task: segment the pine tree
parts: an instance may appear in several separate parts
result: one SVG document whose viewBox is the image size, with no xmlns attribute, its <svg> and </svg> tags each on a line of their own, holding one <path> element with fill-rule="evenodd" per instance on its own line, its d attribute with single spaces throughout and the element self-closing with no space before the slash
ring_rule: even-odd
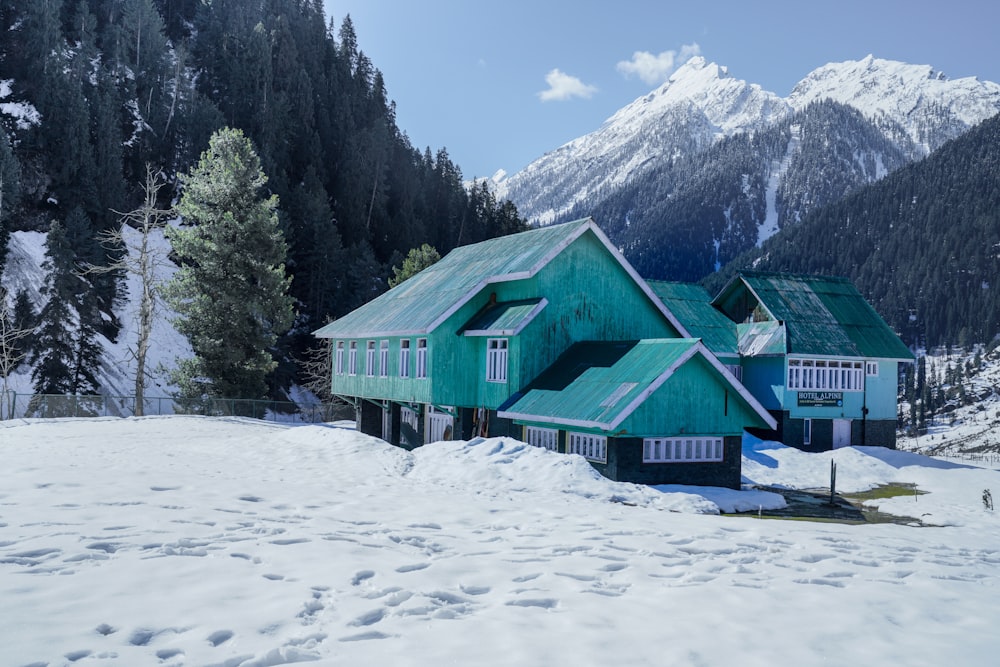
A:
<svg viewBox="0 0 1000 667">
<path fill-rule="evenodd" d="M 9 235 L 8 220 L 17 205 L 20 193 L 20 169 L 18 161 L 12 150 L 5 132 L 0 129 L 0 274 L 2 274 L 5 261 Z"/>
<path fill-rule="evenodd" d="M 239 398 L 256 399 L 266 396 L 268 375 L 278 366 L 271 352 L 279 336 L 289 329 L 293 320 L 292 300 L 288 293 L 290 278 L 285 277 L 286 244 L 278 224 L 276 196 L 265 197 L 260 193 L 267 181 L 252 145 L 241 131 L 227 128 L 214 133 L 198 165 L 182 177 L 183 193 L 175 211 L 184 219 L 182 228 L 168 228 L 168 235 L 181 268 L 164 290 L 168 302 L 179 315 L 174 325 L 190 341 L 195 357 L 181 361 L 172 376 L 183 399 Z"/>
<path fill-rule="evenodd" d="M 47 275 L 41 292 L 48 300 L 39 315 L 39 325 L 30 360 L 34 367 L 32 375 L 35 394 L 49 394 L 94 395 L 99 390 L 96 375 L 100 354 L 97 327 L 101 317 L 90 284 L 77 272 L 77 259 L 71 239 L 74 228 L 87 223 L 81 209 L 75 209 L 64 224 L 53 220 L 46 244 L 46 259 L 43 265 Z"/>
<path fill-rule="evenodd" d="M 393 275 L 388 282 L 390 288 L 395 287 L 424 269 L 432 265 L 442 258 L 435 248 L 425 243 L 421 247 L 411 249 L 402 264 L 402 267 L 393 267 Z"/>
</svg>

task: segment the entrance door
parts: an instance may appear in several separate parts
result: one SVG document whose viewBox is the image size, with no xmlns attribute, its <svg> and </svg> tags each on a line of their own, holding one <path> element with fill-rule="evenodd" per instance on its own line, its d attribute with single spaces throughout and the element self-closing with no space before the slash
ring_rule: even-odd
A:
<svg viewBox="0 0 1000 667">
<path fill-rule="evenodd" d="M 833 449 L 851 446 L 851 420 L 847 419 L 833 419 Z"/>
</svg>

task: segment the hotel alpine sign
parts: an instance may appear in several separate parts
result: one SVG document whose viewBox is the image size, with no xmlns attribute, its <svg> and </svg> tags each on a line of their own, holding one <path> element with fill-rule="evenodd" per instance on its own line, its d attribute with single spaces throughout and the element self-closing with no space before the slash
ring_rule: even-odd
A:
<svg viewBox="0 0 1000 667">
<path fill-rule="evenodd" d="M 843 392 L 809 391 L 800 391 L 798 394 L 797 403 L 798 407 L 843 407 Z"/>
</svg>

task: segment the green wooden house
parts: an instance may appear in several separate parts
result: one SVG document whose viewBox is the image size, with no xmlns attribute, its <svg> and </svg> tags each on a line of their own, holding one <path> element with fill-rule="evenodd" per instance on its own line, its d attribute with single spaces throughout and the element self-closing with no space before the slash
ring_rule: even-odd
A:
<svg viewBox="0 0 1000 667">
<path fill-rule="evenodd" d="M 356 408 L 358 429 L 404 447 L 413 447 L 439 439 L 505 435 L 525 439 L 528 420 L 497 410 L 528 394 L 522 393 L 576 343 L 690 338 L 686 329 L 627 262 L 593 221 L 587 218 L 457 248 L 429 268 L 316 332 L 317 336 L 333 339 L 333 393 L 351 402 Z M 772 418 L 758 405 L 753 418 L 735 408 L 717 434 L 726 438 L 748 426 L 764 426 Z M 696 361 L 686 360 L 684 374 L 697 373 L 705 384 L 715 387 L 720 382 L 717 366 L 704 360 L 713 356 L 703 345 L 696 346 Z M 663 356 L 652 368 L 663 371 L 671 366 L 670 346 L 660 346 Z M 618 479 L 634 476 L 626 466 L 605 467 L 605 472 Z M 653 401 L 683 400 L 669 390 L 654 392 Z M 680 435 L 680 427 L 664 423 L 657 436 Z M 685 482 L 682 474 L 661 481 Z M 679 379 L 666 385 L 681 387 Z"/>
<path fill-rule="evenodd" d="M 680 483 L 740 488 L 741 476 L 741 445 L 743 429 L 748 426 L 775 428 L 775 422 L 700 340 L 688 338 L 643 340 L 630 342 L 589 342 L 573 344 L 553 365 L 500 409 L 499 415 L 524 426 L 524 440 L 530 444 L 585 456 L 606 477 L 650 484 Z"/>
<path fill-rule="evenodd" d="M 805 449 L 824 450 L 855 444 L 895 447 L 897 400 L 898 364 L 913 362 L 912 353 L 848 280 L 841 278 L 744 272 L 729 282 L 711 304 L 735 323 L 744 385 L 775 418 L 779 426 L 769 435 L 784 443 Z"/>
</svg>

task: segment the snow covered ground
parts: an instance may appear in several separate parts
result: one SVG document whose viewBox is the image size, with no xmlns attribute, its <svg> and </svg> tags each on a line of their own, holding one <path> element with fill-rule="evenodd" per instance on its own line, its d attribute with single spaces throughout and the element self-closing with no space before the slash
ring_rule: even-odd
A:
<svg viewBox="0 0 1000 667">
<path fill-rule="evenodd" d="M 214 665 L 260 667 L 307 661 L 330 665 L 963 665 L 995 665 L 1000 646 L 1000 519 L 980 502 L 984 488 L 1000 498 L 1000 472 L 943 462 L 904 452 L 855 448 L 808 455 L 771 443 L 747 440 L 743 467 L 747 481 L 791 487 L 823 486 L 834 457 L 842 490 L 895 481 L 916 482 L 928 495 L 879 501 L 882 510 L 920 518 L 939 527 L 874 524 L 861 526 L 718 516 L 717 507 L 780 505 L 775 494 L 675 487 L 660 490 L 605 481 L 579 457 L 555 454 L 508 439 L 438 443 L 408 453 L 334 424 L 292 427 L 241 419 L 163 418 L 0 422 L 0 665 Z"/>
</svg>

